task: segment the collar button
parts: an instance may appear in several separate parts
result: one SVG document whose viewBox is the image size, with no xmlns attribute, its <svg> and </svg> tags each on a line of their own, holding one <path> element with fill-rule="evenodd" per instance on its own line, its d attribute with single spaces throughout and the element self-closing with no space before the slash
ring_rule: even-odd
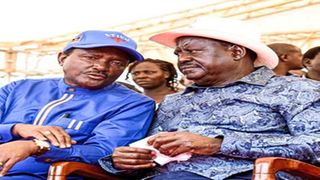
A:
<svg viewBox="0 0 320 180">
<path fill-rule="evenodd" d="M 75 92 L 75 88 L 69 88 L 68 91 L 71 92 Z"/>
</svg>

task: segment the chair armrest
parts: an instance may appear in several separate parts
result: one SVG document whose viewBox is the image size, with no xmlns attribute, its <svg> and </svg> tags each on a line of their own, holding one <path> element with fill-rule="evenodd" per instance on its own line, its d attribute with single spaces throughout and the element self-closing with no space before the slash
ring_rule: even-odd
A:
<svg viewBox="0 0 320 180">
<path fill-rule="evenodd" d="M 77 162 L 56 162 L 51 165 L 49 169 L 48 176 L 48 180 L 66 180 L 68 175 L 73 174 L 74 174 L 95 179 L 103 179 L 113 180 L 117 180 L 121 179 L 113 175 L 109 174 L 101 168 L 97 166 L 91 165 L 85 163 Z"/>
<path fill-rule="evenodd" d="M 281 171 L 287 172 L 293 175 L 297 175 L 303 177 L 313 179 L 319 179 L 320 175 L 320 167 L 315 166 L 304 162 L 292 159 L 277 157 L 267 157 L 265 158 L 258 158 L 255 162 L 255 164 L 253 174 L 253 180 L 276 180 L 276 175 L 275 177 L 276 172 Z"/>
</svg>

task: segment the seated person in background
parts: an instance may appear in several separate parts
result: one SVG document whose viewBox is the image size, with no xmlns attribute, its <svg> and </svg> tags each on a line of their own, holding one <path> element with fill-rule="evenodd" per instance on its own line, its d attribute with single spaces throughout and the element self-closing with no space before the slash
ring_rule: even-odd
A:
<svg viewBox="0 0 320 180">
<path fill-rule="evenodd" d="M 314 47 L 305 52 L 303 56 L 303 60 L 302 61 L 304 66 L 307 70 L 307 72 L 301 77 L 303 77 L 315 80 L 320 81 L 320 46 L 316 46 L 318 47 Z"/>
<path fill-rule="evenodd" d="M 177 73 L 175 68 L 173 64 L 169 62 L 161 60 L 148 58 L 141 62 L 136 62 L 130 65 L 129 68 L 127 78 L 129 74 L 131 74 L 133 81 L 139 86 L 143 88 L 143 94 L 155 100 L 157 104 L 161 102 L 166 95 L 171 94 L 177 92 L 177 87 L 176 89 L 177 81 Z"/>
<path fill-rule="evenodd" d="M 289 71 L 291 70 L 295 70 L 299 69 L 300 70 L 303 68 L 302 63 L 302 53 L 300 48 L 291 44 L 281 43 L 274 43 L 268 45 L 277 55 L 279 59 L 279 63 L 278 64 L 273 70 L 275 73 L 276 74 L 281 76 L 292 75 Z"/>
<path fill-rule="evenodd" d="M 177 93 L 166 97 L 159 107 L 149 135 L 154 135 L 149 138 L 148 143 L 162 153 L 171 156 L 175 156 L 182 153 L 191 153 L 192 157 L 188 161 L 171 162 L 163 166 L 157 166 L 153 160 L 156 152 L 152 150 L 135 147 L 117 147 L 112 156 L 103 158 L 99 161 L 102 167 L 109 172 L 120 173 L 124 170 L 130 170 L 149 169 L 149 175 L 154 174 L 149 179 L 251 179 L 254 160 L 259 157 L 276 156 L 292 158 L 314 163 L 320 163 L 319 153 L 320 145 L 320 84 L 312 81 L 306 81 L 296 76 L 275 76 L 272 70 L 278 63 L 278 57 L 274 52 L 260 41 L 259 34 L 250 26 L 241 21 L 215 18 L 196 22 L 191 28 L 166 32 L 153 36 L 151 40 L 175 49 L 178 60 L 178 67 L 183 74 L 195 83 L 182 93 Z"/>
<path fill-rule="evenodd" d="M 46 179 L 48 169 L 51 163 L 59 161 L 76 161 L 94 164 L 102 157 L 111 154 L 114 148 L 125 145 L 142 138 L 146 135 L 153 116 L 154 103 L 151 99 L 130 90 L 114 82 L 123 72 L 129 63 L 135 60 L 142 61 L 144 57 L 136 50 L 136 43 L 131 39 L 120 32 L 110 31 L 86 31 L 75 37 L 58 55 L 58 60 L 64 71 L 64 78 L 42 79 L 28 79 L 10 83 L 0 89 L 0 170 L 1 180 L 10 179 Z"/>
</svg>

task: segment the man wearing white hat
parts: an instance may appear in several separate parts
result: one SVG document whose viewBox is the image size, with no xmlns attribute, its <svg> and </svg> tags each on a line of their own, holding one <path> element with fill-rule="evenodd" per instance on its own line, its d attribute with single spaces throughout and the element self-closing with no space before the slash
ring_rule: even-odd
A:
<svg viewBox="0 0 320 180">
<path fill-rule="evenodd" d="M 154 135 L 148 140 L 148 144 L 163 154 L 173 157 L 182 153 L 193 154 L 188 161 L 171 162 L 161 167 L 154 162 L 157 151 L 135 147 L 122 147 L 116 148 L 112 156 L 113 165 L 109 164 L 108 157 L 99 160 L 102 167 L 110 172 L 119 172 L 116 170 L 134 170 L 152 168 L 147 179 L 251 179 L 254 160 L 259 157 L 274 156 L 288 157 L 319 164 L 320 134 L 320 84 L 293 77 L 276 77 L 271 69 L 277 65 L 278 61 L 277 55 L 269 48 L 260 42 L 259 35 L 249 26 L 242 22 L 223 19 L 208 20 L 197 23 L 192 28 L 162 33 L 151 37 L 151 40 L 175 49 L 175 53 L 178 58 L 178 67 L 183 74 L 195 83 L 183 92 L 167 96 L 160 105 L 150 135 Z"/>
</svg>

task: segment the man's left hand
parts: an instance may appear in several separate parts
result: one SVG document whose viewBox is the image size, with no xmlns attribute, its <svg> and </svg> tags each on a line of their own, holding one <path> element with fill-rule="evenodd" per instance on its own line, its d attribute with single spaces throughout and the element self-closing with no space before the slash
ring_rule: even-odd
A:
<svg viewBox="0 0 320 180">
<path fill-rule="evenodd" d="M 156 135 L 155 135 L 148 140 L 148 143 L 157 149 L 162 153 L 171 156 L 175 156 L 182 153 L 189 152 L 200 155 L 211 155 L 215 154 L 220 151 L 221 143 L 222 143 L 222 139 L 218 138 L 212 138 L 206 137 L 188 132 L 163 132 Z"/>
<path fill-rule="evenodd" d="M 16 163 L 36 153 L 38 149 L 38 148 L 33 141 L 29 140 L 20 140 L 18 141 L 14 141 L 0 145 L 0 176 L 4 176 Z"/>
</svg>

